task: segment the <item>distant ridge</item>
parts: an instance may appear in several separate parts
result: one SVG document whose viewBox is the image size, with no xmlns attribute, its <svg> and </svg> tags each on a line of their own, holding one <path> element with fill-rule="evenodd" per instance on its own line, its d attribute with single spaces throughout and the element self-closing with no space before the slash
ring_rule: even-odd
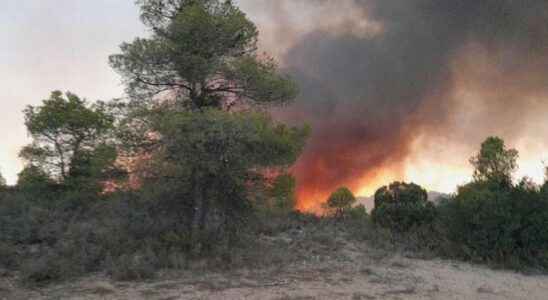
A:
<svg viewBox="0 0 548 300">
<path fill-rule="evenodd" d="M 451 197 L 451 194 L 444 193 L 433 191 L 429 191 L 428 194 L 428 200 L 433 202 L 437 204 L 441 199 Z"/>
</svg>

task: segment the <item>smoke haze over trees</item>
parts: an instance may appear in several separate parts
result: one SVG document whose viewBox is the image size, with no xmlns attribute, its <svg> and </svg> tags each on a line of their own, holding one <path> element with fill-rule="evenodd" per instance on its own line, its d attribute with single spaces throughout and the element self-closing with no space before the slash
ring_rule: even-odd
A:
<svg viewBox="0 0 548 300">
<path fill-rule="evenodd" d="M 472 143 L 485 125 L 517 138 L 531 109 L 546 106 L 546 42 L 542 2 L 443 2 L 430 0 L 398 2 L 373 1 L 353 2 L 318 1 L 317 13 L 326 15 L 343 3 L 323 26 L 304 34 L 301 29 L 286 32 L 290 36 L 302 35 L 284 49 L 285 69 L 280 72 L 275 60 L 257 51 L 258 33 L 253 22 L 231 0 L 140 0 L 141 19 L 150 29 L 148 37 L 122 44 L 118 54 L 110 55 L 110 62 L 125 82 L 129 97 L 91 104 L 73 93 L 55 91 L 40 105 L 30 105 L 22 112 L 31 142 L 20 153 L 26 164 L 16 185 L 5 186 L 0 174 L 0 291 L 4 291 L 4 274 L 26 283 L 56 281 L 99 272 L 119 280 L 138 280 L 152 277 L 159 270 L 186 270 L 191 277 L 205 271 L 225 272 L 233 268 L 268 269 L 294 281 L 290 266 L 318 265 L 330 257 L 354 263 L 378 256 L 363 246 L 410 254 L 422 251 L 441 257 L 454 258 L 513 268 L 537 268 L 548 271 L 548 176 L 541 185 L 526 177 L 515 183 L 519 154 L 496 135 L 486 139 L 471 160 L 474 180 L 459 187 L 456 193 L 430 202 L 428 191 L 418 184 L 396 181 L 377 190 L 374 197 L 375 207 L 370 216 L 352 193 L 377 170 L 399 167 L 412 151 L 417 139 L 426 136 L 466 137 L 466 143 Z M 297 97 L 299 86 L 286 71 L 294 74 L 304 88 L 299 101 L 287 109 L 268 107 L 280 122 L 270 116 L 264 104 L 285 104 Z M 376 276 L 392 286 L 392 282 L 366 268 L 358 271 L 361 275 Z M 323 216 L 305 211 L 325 201 Z M 417 293 L 413 285 L 384 296 Z M 305 120 L 311 120 L 315 128 L 311 144 L 306 144 L 311 131 Z M 332 267 L 315 269 L 313 275 L 330 273 Z M 443 144 L 440 151 L 447 159 L 451 146 Z M 262 9 L 283 7 L 282 2 L 271 2 Z M 534 131 L 541 144 L 546 137 L 541 129 Z M 306 10 L 297 10 L 297 15 L 311 19 Z M 217 287 L 207 284 L 202 287 L 216 293 Z M 285 288 L 287 280 L 272 285 Z M 329 197 L 322 195 L 339 186 Z M 306 146 L 305 154 L 291 170 Z M 383 254 L 378 262 L 390 261 Z M 236 287 L 231 283 L 220 289 Z"/>
<path fill-rule="evenodd" d="M 548 112 L 548 21 L 545 14 L 548 4 L 544 1 L 446 1 L 424 0 L 400 1 L 325 1 L 305 4 L 288 1 L 256 1 L 246 4 L 252 8 L 270 6 L 269 12 L 278 20 L 286 20 L 285 24 L 263 33 L 267 46 L 283 49 L 283 64 L 295 75 L 302 87 L 301 97 L 288 109 L 277 112 L 278 118 L 291 121 L 311 120 L 314 126 L 314 134 L 296 168 L 299 207 L 312 207 L 338 185 L 347 184 L 356 189 L 382 168 L 398 169 L 412 150 L 414 141 L 425 136 L 430 140 L 449 140 L 467 145 L 478 144 L 485 135 L 504 132 L 505 138 L 518 139 L 528 127 L 527 121 L 533 119 L 543 125 L 542 114 Z M 291 22 L 295 10 L 316 12 L 318 21 Z M 548 133 L 541 126 L 537 135 Z"/>
</svg>

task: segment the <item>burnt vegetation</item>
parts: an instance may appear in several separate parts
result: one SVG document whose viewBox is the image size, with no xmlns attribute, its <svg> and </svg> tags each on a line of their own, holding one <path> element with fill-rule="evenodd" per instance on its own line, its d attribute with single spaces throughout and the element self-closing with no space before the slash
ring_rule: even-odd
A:
<svg viewBox="0 0 548 300">
<path fill-rule="evenodd" d="M 506 148 L 502 139 L 489 137 L 471 162 L 475 171 L 473 181 L 459 188 L 455 194 L 434 204 L 428 200 L 426 191 L 418 185 L 399 182 L 380 188 L 375 194 L 375 207 L 370 217 L 347 187 L 338 188 L 326 201 L 324 216 L 295 212 L 295 179 L 288 169 L 300 154 L 310 133 L 309 126 L 290 126 L 274 123 L 262 109 L 263 105 L 290 102 L 298 92 L 296 82 L 277 71 L 273 60 L 259 56 L 256 51 L 257 29 L 231 1 L 183 1 L 141 0 L 142 19 L 151 29 L 152 37 L 121 45 L 121 54 L 111 55 L 110 62 L 127 83 L 130 100 L 90 103 L 71 93 L 55 92 L 39 106 L 25 109 L 26 124 L 33 142 L 22 149 L 20 156 L 27 164 L 15 186 L 7 186 L 0 176 L 0 269 L 18 275 L 25 283 L 67 279 L 95 272 L 107 273 L 117 280 L 137 280 L 152 277 L 159 269 L 215 269 L 276 266 L 311 259 L 317 255 L 334 255 L 348 241 L 368 241 L 379 247 L 409 251 L 417 254 L 455 258 L 511 268 L 548 268 L 548 181 L 541 187 L 526 178 L 516 183 L 513 177 L 518 151 Z"/>
</svg>

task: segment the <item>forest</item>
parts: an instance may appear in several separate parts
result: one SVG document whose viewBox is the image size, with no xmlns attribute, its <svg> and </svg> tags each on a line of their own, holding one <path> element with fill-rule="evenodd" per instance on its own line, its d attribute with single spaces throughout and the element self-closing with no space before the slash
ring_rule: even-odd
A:
<svg viewBox="0 0 548 300">
<path fill-rule="evenodd" d="M 258 51 L 258 29 L 232 1 L 208 0 L 182 0 L 174 1 L 140 0 L 141 20 L 149 29 L 150 36 L 123 43 L 119 52 L 108 57 L 111 67 L 122 76 L 128 98 L 93 102 L 71 92 L 54 91 L 40 105 L 27 107 L 23 113 L 28 134 L 33 140 L 18 153 L 25 165 L 14 186 L 0 179 L 0 275 L 15 274 L 19 281 L 30 284 L 65 281 L 99 272 L 119 281 L 149 279 L 163 270 L 222 270 L 283 266 L 309 258 L 315 253 L 336 255 L 339 244 L 348 241 L 365 241 L 383 251 L 410 253 L 416 257 L 451 259 L 518 271 L 531 270 L 545 274 L 548 267 L 548 166 L 544 184 L 538 185 L 528 178 L 516 178 L 518 152 L 497 136 L 486 137 L 470 161 L 473 179 L 445 198 L 429 199 L 426 189 L 414 183 L 397 181 L 381 187 L 374 194 L 375 208 L 369 213 L 348 187 L 340 186 L 325 200 L 320 213 L 296 210 L 295 178 L 291 168 L 301 153 L 312 131 L 310 124 L 290 125 L 275 121 L 269 114 L 269 108 L 290 103 L 299 95 L 299 85 L 292 77 L 280 71 L 276 61 Z"/>
</svg>

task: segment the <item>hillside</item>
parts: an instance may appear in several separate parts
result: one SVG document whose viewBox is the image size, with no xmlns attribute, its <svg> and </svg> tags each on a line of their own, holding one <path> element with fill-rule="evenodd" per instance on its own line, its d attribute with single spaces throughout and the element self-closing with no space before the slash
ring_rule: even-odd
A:
<svg viewBox="0 0 548 300">
<path fill-rule="evenodd" d="M 187 299 L 426 299 L 546 299 L 546 287 L 548 283 L 548 276 L 534 275 L 529 276 L 511 271 L 494 270 L 487 267 L 449 260 L 433 259 L 423 260 L 408 252 L 391 249 L 382 237 L 372 237 L 360 242 L 338 233 L 328 226 L 316 231 L 311 227 L 291 231 L 273 236 L 261 235 L 259 243 L 264 247 L 258 250 L 262 256 L 256 261 L 246 261 L 247 266 L 228 270 L 200 268 L 199 264 L 184 271 L 163 271 L 152 279 L 144 281 L 115 281 L 102 274 L 94 274 L 67 282 L 42 285 L 34 285 L 18 281 L 16 276 L 0 278 L 0 299 L 160 299 L 164 300 Z"/>
<path fill-rule="evenodd" d="M 445 299 L 546 299 L 546 286 L 548 286 L 548 276 L 528 276 L 508 271 L 499 271 L 466 263 L 443 260 L 423 260 L 405 257 L 397 252 L 383 252 L 366 244 L 347 243 L 334 256 L 323 253 L 315 256 L 311 251 L 307 258 L 282 268 L 244 269 L 234 271 L 214 272 L 187 271 L 183 272 L 165 272 L 152 280 L 141 282 L 114 282 L 100 275 L 86 277 L 73 282 L 37 287 L 31 287 L 19 284 L 13 279 L 0 279 L 0 299 L 161 299 L 165 300 L 186 299 Z"/>
</svg>

